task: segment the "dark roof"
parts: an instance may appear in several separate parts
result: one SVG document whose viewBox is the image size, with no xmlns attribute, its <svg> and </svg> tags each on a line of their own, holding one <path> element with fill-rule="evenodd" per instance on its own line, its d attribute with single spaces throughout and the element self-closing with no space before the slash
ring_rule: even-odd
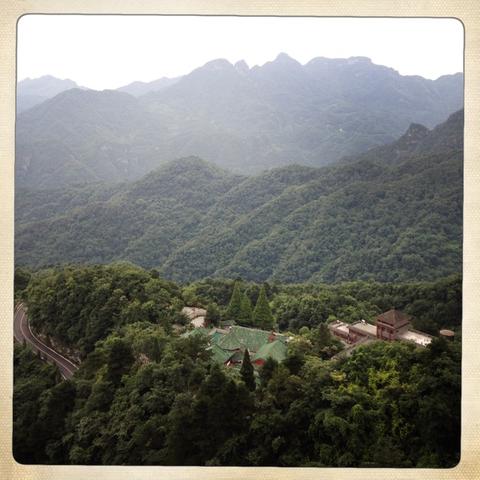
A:
<svg viewBox="0 0 480 480">
<path fill-rule="evenodd" d="M 379 315 L 376 320 L 389 325 L 396 327 L 400 327 L 410 322 L 410 317 L 402 312 L 393 308 L 390 310 Z"/>
</svg>

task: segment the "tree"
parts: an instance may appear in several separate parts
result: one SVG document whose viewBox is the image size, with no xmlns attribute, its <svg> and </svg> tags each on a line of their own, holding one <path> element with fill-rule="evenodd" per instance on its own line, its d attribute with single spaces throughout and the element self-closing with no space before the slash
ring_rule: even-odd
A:
<svg viewBox="0 0 480 480">
<path fill-rule="evenodd" d="M 278 366 L 278 362 L 274 359 L 272 357 L 268 357 L 263 365 L 260 370 L 259 374 L 261 382 L 262 387 L 265 387 L 268 383 L 269 381 L 272 377 L 275 371 Z"/>
<path fill-rule="evenodd" d="M 253 311 L 251 302 L 248 296 L 244 292 L 242 295 L 240 309 L 240 314 L 238 318 L 240 324 L 250 326 L 248 325 L 252 325 L 252 319 Z"/>
<path fill-rule="evenodd" d="M 19 294 L 25 290 L 30 280 L 31 276 L 31 272 L 25 268 L 19 267 L 15 269 L 14 276 L 14 287 L 15 295 Z"/>
<path fill-rule="evenodd" d="M 302 326 L 299 330 L 299 334 L 304 337 L 307 337 L 310 332 L 310 330 L 308 326 Z"/>
<path fill-rule="evenodd" d="M 55 386 L 57 369 L 52 365 L 41 362 L 29 348 L 15 344 L 14 351 L 14 380 L 13 403 L 13 454 L 16 461 L 26 464 L 48 463 L 48 459 L 43 447 L 46 442 L 44 425 L 38 419 L 41 406 L 39 399 L 43 393 Z"/>
<path fill-rule="evenodd" d="M 253 324 L 257 327 L 266 330 L 270 330 L 273 328 L 274 322 L 273 316 L 267 299 L 265 289 L 262 285 L 253 314 Z"/>
<path fill-rule="evenodd" d="M 325 349 L 332 344 L 332 337 L 329 330 L 327 325 L 324 323 L 320 323 L 317 328 L 311 330 L 310 335 L 310 339 L 312 343 L 313 347 L 313 352 L 318 355 L 324 354 L 328 356 Z"/>
<path fill-rule="evenodd" d="M 234 285 L 232 295 L 226 313 L 228 319 L 233 320 L 237 320 L 241 316 L 241 312 L 242 294 L 240 290 L 240 285 L 237 280 Z"/>
<path fill-rule="evenodd" d="M 107 378 L 116 385 L 118 385 L 121 379 L 122 375 L 128 371 L 134 360 L 131 348 L 122 338 L 113 338 L 110 343 L 107 360 Z"/>
<path fill-rule="evenodd" d="M 66 432 L 66 421 L 71 411 L 73 410 L 76 393 L 75 383 L 69 381 L 63 381 L 46 391 L 39 397 L 40 409 L 38 418 L 43 432 L 43 441 L 45 444 L 45 450 L 51 462 L 60 464 L 65 463 L 68 457 L 68 453 L 61 441 Z"/>
<path fill-rule="evenodd" d="M 256 384 L 255 386 L 254 369 L 250 361 L 250 357 L 247 347 L 244 352 L 244 355 L 241 368 L 240 373 L 245 384 L 250 391 L 255 390 Z"/>
<path fill-rule="evenodd" d="M 211 325 L 218 326 L 220 322 L 221 318 L 221 313 L 219 308 L 217 304 L 213 302 L 208 305 L 206 311 L 207 309 L 205 320 L 207 325 Z"/>
</svg>

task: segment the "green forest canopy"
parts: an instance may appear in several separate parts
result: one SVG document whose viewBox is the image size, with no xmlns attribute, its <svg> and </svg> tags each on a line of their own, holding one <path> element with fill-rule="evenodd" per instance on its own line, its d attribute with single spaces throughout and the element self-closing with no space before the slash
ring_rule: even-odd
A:
<svg viewBox="0 0 480 480">
<path fill-rule="evenodd" d="M 461 277 L 457 275 L 431 283 L 391 284 L 357 282 L 335 285 L 303 284 L 295 285 L 265 284 L 228 280 L 206 280 L 181 287 L 160 278 L 157 271 L 146 271 L 128 263 L 97 266 L 71 266 L 34 272 L 17 272 L 17 297 L 26 299 L 33 327 L 80 350 L 84 361 L 72 381 L 61 381 L 57 369 L 43 363 L 25 347 L 15 346 L 14 424 L 14 455 L 18 462 L 64 464 L 319 466 L 450 467 L 458 463 L 460 447 L 460 361 Z M 263 291 L 279 328 L 301 334 L 281 365 L 269 358 L 256 374 L 257 379 L 253 385 L 250 372 L 223 367 L 213 360 L 202 335 L 181 337 L 173 331 L 172 324 L 183 321 L 179 311 L 185 303 L 207 306 L 214 302 L 222 316 L 227 310 L 235 283 L 254 305 Z M 350 321 L 380 312 L 393 304 L 415 315 L 414 325 L 424 324 L 436 332 L 445 325 L 457 329 L 455 342 L 437 338 L 426 349 L 402 342 L 379 342 L 359 348 L 351 357 L 334 361 L 322 346 L 328 331 L 322 329 L 332 315 Z M 304 349 L 306 338 L 314 348 Z"/>
<path fill-rule="evenodd" d="M 255 281 L 304 282 L 337 282 L 351 280 L 405 281 L 430 280 L 460 271 L 462 255 L 462 153 L 417 157 L 395 166 L 381 165 L 370 162 L 317 170 L 304 167 L 290 167 L 247 179 L 238 178 L 196 159 L 174 162 L 136 184 L 119 187 L 116 193 L 104 201 L 99 192 L 76 190 L 46 193 L 18 192 L 15 253 L 17 265 L 35 267 L 71 262 L 84 263 L 103 263 L 120 260 L 128 260 L 148 268 L 158 268 L 166 278 L 183 282 L 209 277 L 243 278 Z"/>
<path fill-rule="evenodd" d="M 125 262 L 107 265 L 81 266 L 74 265 L 31 272 L 21 269 L 16 270 L 17 288 L 16 295 L 25 299 L 29 307 L 30 320 L 33 327 L 86 354 L 92 350 L 96 342 L 120 326 L 138 321 L 147 321 L 161 325 L 168 333 L 175 322 L 185 323 L 180 312 L 184 305 L 206 307 L 214 305 L 217 312 L 216 322 L 232 319 L 228 312 L 235 284 L 240 293 L 248 297 L 252 305 L 256 305 L 263 289 L 276 327 L 283 331 L 297 332 L 303 327 L 315 328 L 320 324 L 335 319 L 352 323 L 361 319 L 373 321 L 377 315 L 394 306 L 412 316 L 414 328 L 436 335 L 441 328 L 460 329 L 462 314 L 462 280 L 460 275 L 455 275 L 433 282 L 394 283 L 352 282 L 337 284 L 299 284 L 257 283 L 235 280 L 208 279 L 182 286 L 162 279 L 156 270 L 149 271 Z M 249 327 L 249 323 L 236 318 L 239 323 Z"/>
<path fill-rule="evenodd" d="M 96 345 L 72 380 L 54 383 L 52 367 L 45 368 L 24 346 L 15 348 L 14 427 L 14 457 L 22 463 L 133 465 L 199 465 L 357 467 L 452 467 L 460 460 L 460 343 L 437 338 L 425 350 L 403 342 L 379 342 L 359 348 L 351 357 L 338 362 L 325 361 L 312 354 L 279 364 L 272 360 L 262 367 L 257 388 L 236 371 L 212 363 L 201 336 L 183 338 L 166 334 L 162 327 L 148 322 L 138 322 L 122 326 Z M 151 337 L 156 339 L 156 348 L 152 350 Z"/>
</svg>

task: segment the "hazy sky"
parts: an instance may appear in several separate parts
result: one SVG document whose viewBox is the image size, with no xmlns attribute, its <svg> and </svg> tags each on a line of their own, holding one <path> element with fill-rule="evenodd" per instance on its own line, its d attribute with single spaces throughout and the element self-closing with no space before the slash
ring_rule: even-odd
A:
<svg viewBox="0 0 480 480">
<path fill-rule="evenodd" d="M 214 58 L 226 58 L 233 63 L 243 58 L 251 66 L 273 60 L 279 52 L 284 52 L 304 63 L 317 56 L 340 58 L 352 56 L 368 56 L 375 63 L 392 67 L 404 75 L 419 75 L 431 79 L 463 70 L 463 27 L 459 21 L 451 19 L 385 19 L 242 17 L 106 16 L 28 15 L 21 18 L 18 25 L 18 80 L 50 74 L 60 78 L 69 78 L 84 86 L 96 89 L 116 88 L 136 80 L 149 81 L 162 77 L 182 75 Z"/>
</svg>

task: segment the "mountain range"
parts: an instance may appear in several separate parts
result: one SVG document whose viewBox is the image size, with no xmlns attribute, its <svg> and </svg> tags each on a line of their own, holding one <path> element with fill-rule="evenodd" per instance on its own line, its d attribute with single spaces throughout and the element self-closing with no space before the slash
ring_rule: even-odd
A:
<svg viewBox="0 0 480 480">
<path fill-rule="evenodd" d="M 128 93 L 133 96 L 138 97 L 153 92 L 159 91 L 176 83 L 181 77 L 170 78 L 166 77 L 162 77 L 162 78 L 149 82 L 136 81 L 124 86 L 117 89 L 117 91 Z"/>
<path fill-rule="evenodd" d="M 46 75 L 41 77 L 33 79 L 27 78 L 19 82 L 17 86 L 17 113 L 20 113 L 53 97 L 64 91 L 75 88 L 87 89 L 85 87 L 81 87 L 75 82 L 69 79 L 59 79 L 50 75 Z"/>
<path fill-rule="evenodd" d="M 181 157 L 198 156 L 238 174 L 256 174 L 264 170 L 294 164 L 316 167 L 335 163 L 395 140 L 414 122 L 431 128 L 463 106 L 463 74 L 446 75 L 434 80 L 402 75 L 390 68 L 372 63 L 368 58 L 329 59 L 318 57 L 304 65 L 281 53 L 274 61 L 250 68 L 243 60 L 233 65 L 225 59 L 214 60 L 182 77 L 147 83 L 136 82 L 116 90 L 96 91 L 69 87 L 65 89 L 18 115 L 16 129 L 16 185 L 21 188 L 46 189 L 99 182 L 112 183 L 137 180 L 155 168 Z M 20 96 L 32 95 L 33 86 L 25 81 L 18 84 L 20 113 Z M 41 92 L 54 93 L 46 87 L 35 92 Z"/>
<path fill-rule="evenodd" d="M 165 277 L 179 281 L 188 281 L 210 276 L 288 282 L 318 281 L 331 282 L 358 279 L 386 281 L 427 280 L 460 271 L 462 254 L 463 162 L 463 109 L 432 130 L 420 124 L 411 124 L 399 139 L 331 166 L 319 167 L 292 165 L 276 168 L 251 176 L 233 173 L 194 156 L 166 163 L 138 180 L 116 184 L 104 183 L 39 190 L 16 188 L 16 262 L 20 265 L 40 266 L 68 262 L 104 262 L 128 260 L 146 267 L 157 268 Z"/>
</svg>

